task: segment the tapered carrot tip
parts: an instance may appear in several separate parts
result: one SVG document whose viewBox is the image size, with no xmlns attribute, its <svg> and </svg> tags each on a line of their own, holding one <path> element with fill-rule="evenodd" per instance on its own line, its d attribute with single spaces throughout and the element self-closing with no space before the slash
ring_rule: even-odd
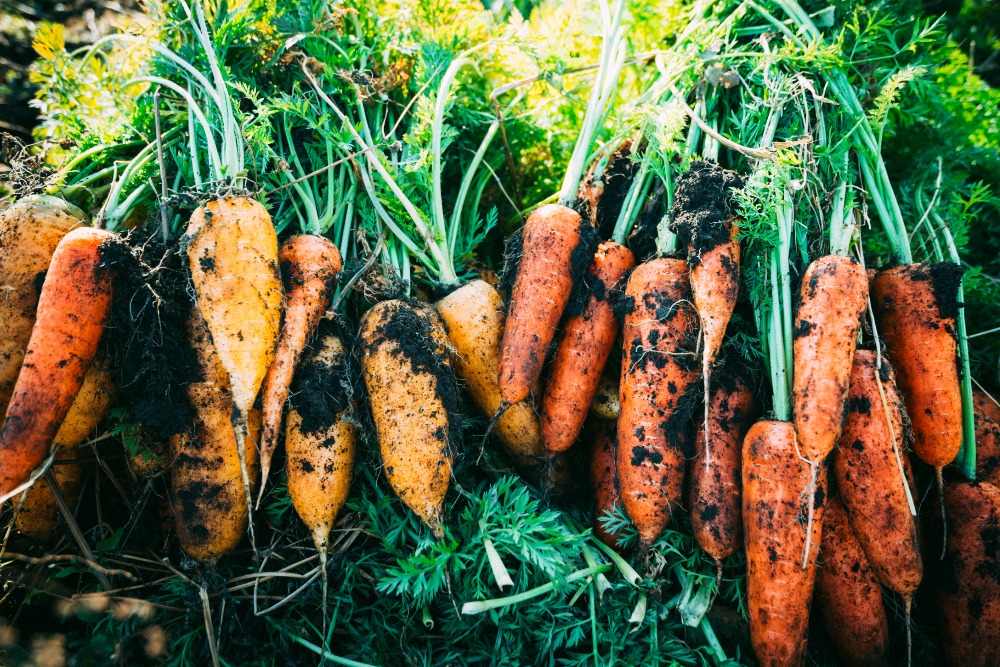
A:
<svg viewBox="0 0 1000 667">
<path fill-rule="evenodd" d="M 801 304 L 795 317 L 793 351 L 794 355 L 793 416 L 801 453 L 808 461 L 819 462 L 831 452 L 841 432 L 852 364 L 861 317 L 867 305 L 868 283 L 866 272 L 860 264 L 847 257 L 831 255 L 819 258 L 811 263 L 804 274 L 801 292 Z"/>
<path fill-rule="evenodd" d="M 573 285 L 574 254 L 581 243 L 583 222 L 576 211 L 563 205 L 545 205 L 535 210 L 526 222 L 522 235 L 522 253 L 512 291 L 502 345 L 502 354 L 498 371 L 498 380 L 502 399 L 513 406 L 527 399 L 541 372 L 546 353 L 555 336 L 557 326 L 570 297 Z"/>
</svg>

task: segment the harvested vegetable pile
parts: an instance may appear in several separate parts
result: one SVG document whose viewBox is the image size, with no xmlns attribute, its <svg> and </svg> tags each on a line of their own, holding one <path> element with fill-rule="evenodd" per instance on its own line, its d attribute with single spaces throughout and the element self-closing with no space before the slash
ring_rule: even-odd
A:
<svg viewBox="0 0 1000 667">
<path fill-rule="evenodd" d="M 995 664 L 1000 643 L 1000 484 L 999 266 L 988 250 L 1000 235 L 1000 95 L 975 76 L 943 23 L 899 3 L 624 0 L 504 3 L 325 0 L 218 2 L 148 2 L 144 19 L 85 48 L 67 51 L 59 25 L 40 24 L 34 40 L 41 124 L 30 147 L 4 137 L 9 193 L 0 212 L 0 318 L 8 335 L 0 346 L 0 662 L 15 664 L 305 665 L 600 664 L 759 665 Z"/>
</svg>

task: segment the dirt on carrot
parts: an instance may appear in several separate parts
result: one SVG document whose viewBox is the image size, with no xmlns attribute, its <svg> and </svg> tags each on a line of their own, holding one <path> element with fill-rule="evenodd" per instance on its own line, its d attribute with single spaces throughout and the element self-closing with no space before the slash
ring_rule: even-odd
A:
<svg viewBox="0 0 1000 667">
<path fill-rule="evenodd" d="M 101 247 L 102 263 L 112 272 L 113 296 L 111 317 L 105 335 L 114 380 L 120 391 L 120 401 L 129 411 L 132 420 L 140 424 L 151 439 L 164 442 L 190 425 L 194 414 L 188 400 L 186 386 L 201 379 L 197 358 L 186 333 L 186 324 L 193 301 L 185 256 L 174 240 L 166 244 L 159 235 L 138 227 L 123 238 L 110 240 Z"/>
</svg>

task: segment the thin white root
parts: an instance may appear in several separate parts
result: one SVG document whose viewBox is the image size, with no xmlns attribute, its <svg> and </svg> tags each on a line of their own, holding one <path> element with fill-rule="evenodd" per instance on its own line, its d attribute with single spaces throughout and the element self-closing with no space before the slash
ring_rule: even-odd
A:
<svg viewBox="0 0 1000 667">
<path fill-rule="evenodd" d="M 811 468 L 810 481 L 808 489 L 810 497 L 808 517 L 806 529 L 807 530 L 806 541 L 802 564 L 802 570 L 807 569 L 811 548 L 812 536 L 815 508 L 815 501 L 818 473 L 820 463 L 811 461 L 810 466 Z"/>
<path fill-rule="evenodd" d="M 238 410 L 234 410 L 232 419 L 236 438 L 237 450 L 245 491 L 247 506 L 249 536 L 254 553 L 257 553 L 253 517 L 253 501 L 246 452 L 246 441 L 249 434 L 246 415 Z"/>
<path fill-rule="evenodd" d="M 936 471 L 937 488 L 939 496 L 940 509 L 942 521 L 942 547 L 940 559 L 944 560 L 946 552 L 947 540 L 947 519 L 944 499 L 943 476 L 942 468 L 938 467 Z"/>
</svg>

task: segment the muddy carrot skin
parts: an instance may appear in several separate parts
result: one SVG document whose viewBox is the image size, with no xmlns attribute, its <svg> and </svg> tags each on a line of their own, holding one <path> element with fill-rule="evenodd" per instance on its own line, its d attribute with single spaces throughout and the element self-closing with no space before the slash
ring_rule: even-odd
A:
<svg viewBox="0 0 1000 667">
<path fill-rule="evenodd" d="M 737 378 L 725 378 L 712 392 L 709 409 L 711 460 L 706 466 L 703 425 L 698 424 L 694 442 L 696 454 L 689 467 L 690 481 L 690 507 L 693 532 L 700 546 L 718 563 L 735 553 L 743 545 L 742 494 L 742 450 L 744 438 L 757 412 L 756 401 L 751 391 L 743 381 Z"/>
<path fill-rule="evenodd" d="M 915 521 L 904 484 L 908 484 L 901 464 L 906 455 L 904 447 L 904 415 L 901 401 L 896 390 L 893 371 L 887 359 L 883 358 L 881 369 L 874 351 L 858 350 L 855 355 L 850 384 L 847 420 L 832 462 L 832 471 L 855 533 L 875 574 L 881 583 L 905 598 L 912 596 L 922 580 L 923 570 Z"/>
<path fill-rule="evenodd" d="M 498 378 L 502 400 L 511 406 L 527 399 L 539 377 L 548 347 L 554 339 L 557 326 L 569 299 L 573 286 L 573 254 L 581 242 L 581 218 L 572 208 L 555 204 L 540 207 L 529 216 L 522 233 L 522 254 L 513 286 L 503 339 Z"/>
<path fill-rule="evenodd" d="M 567 320 L 553 362 L 543 398 L 541 423 L 542 439 L 546 449 L 553 453 L 568 450 L 579 435 L 601 379 L 602 372 L 614 345 L 620 327 L 610 299 L 612 291 L 619 288 L 627 272 L 635 267 L 634 255 L 625 247 L 610 240 L 600 244 L 589 269 L 593 290 L 582 313 Z"/>
<path fill-rule="evenodd" d="M 660 258 L 641 264 L 630 276 L 625 293 L 634 303 L 632 311 L 625 316 L 623 338 L 626 349 L 621 371 L 617 463 L 620 493 L 625 510 L 639 531 L 640 551 L 649 547 L 669 522 L 672 510 L 681 500 L 688 441 L 685 436 L 699 376 L 697 315 L 691 302 L 687 264 L 683 260 Z"/>
<path fill-rule="evenodd" d="M 587 430 L 592 434 L 592 447 L 590 473 L 595 502 L 595 515 L 594 534 L 605 544 L 617 550 L 618 537 L 608 532 L 605 528 L 601 519 L 620 502 L 617 484 L 616 459 L 616 446 L 617 426 L 615 421 L 592 418 L 588 420 Z"/>
<path fill-rule="evenodd" d="M 953 461 L 957 455 L 962 441 L 962 411 L 957 360 L 956 321 L 958 311 L 957 291 L 962 271 L 956 264 L 944 262 L 937 264 L 917 264 L 894 267 L 880 272 L 872 283 L 872 301 L 880 331 L 893 361 L 899 387 L 912 425 L 913 446 L 918 458 L 938 470 Z"/>
<path fill-rule="evenodd" d="M 279 263 L 288 287 L 285 303 L 284 318 L 274 358 L 265 377 L 263 387 L 263 428 L 260 446 L 260 460 L 262 479 L 261 494 L 265 487 L 273 452 L 276 447 L 289 388 L 301 355 L 308 341 L 314 334 L 321 318 L 331 303 L 336 278 L 342 267 L 342 260 L 338 248 L 325 237 L 309 234 L 298 234 L 287 239 L 279 251 Z"/>
<path fill-rule="evenodd" d="M 882 600 L 881 588 L 849 523 L 846 512 L 840 502 L 834 498 L 825 509 L 822 544 L 816 578 L 816 603 L 842 665 L 852 667 L 877 667 L 888 664 L 888 623 Z"/>
<path fill-rule="evenodd" d="M 797 451 L 794 426 L 789 422 L 760 421 L 750 428 L 744 441 L 743 456 L 743 513 L 747 563 L 748 600 L 751 640 L 758 663 L 769 667 L 803 665 L 806 651 L 809 611 L 814 587 L 818 549 L 812 547 L 807 567 L 803 570 L 803 557 L 807 540 L 806 517 L 809 511 L 810 466 Z M 811 542 L 814 546 L 820 544 L 825 496 L 826 468 L 821 466 L 817 480 Z"/>
<path fill-rule="evenodd" d="M 42 195 L 25 197 L 0 214 L 0 320 L 4 327 L 4 334 L 0 339 L 0 414 L 5 413 L 32 331 L 42 281 L 58 243 L 71 230 L 84 224 L 86 216 L 82 210 L 56 198 Z"/>
<path fill-rule="evenodd" d="M 868 286 L 867 274 L 860 264 L 847 257 L 832 255 L 813 260 L 804 274 L 801 291 L 801 304 L 795 317 L 793 350 L 794 360 L 793 418 L 802 453 L 809 461 L 820 462 L 831 452 L 841 432 L 853 360 L 861 316 L 867 306 Z"/>
<path fill-rule="evenodd" d="M 988 483 L 962 483 L 946 485 L 945 502 L 948 524 L 948 536 L 945 556 L 936 577 L 938 599 L 941 613 L 941 641 L 946 664 L 973 667 L 1000 665 L 1000 581 L 995 574 L 1000 571 L 1000 550 L 996 547 L 1000 532 L 1000 489 Z"/>
<path fill-rule="evenodd" d="M 87 370 L 96 355 L 103 330 L 111 312 L 111 280 L 109 272 L 101 266 L 100 245 L 115 235 L 104 230 L 82 226 L 66 234 L 56 248 L 39 297 L 36 319 L 0 434 L 0 495 L 5 495 L 27 481 L 32 471 L 43 462 L 61 425 L 81 388 Z"/>
<path fill-rule="evenodd" d="M 488 418 L 497 413 L 502 401 L 497 376 L 500 361 L 504 319 L 503 299 L 493 286 L 482 280 L 474 280 L 452 292 L 438 301 L 435 306 L 447 326 L 449 340 L 454 349 L 453 364 L 456 376 L 464 382 L 477 406 Z M 493 432 L 508 451 L 517 457 L 540 458 L 545 454 L 541 439 L 539 420 L 532 402 L 524 401 L 509 407 L 496 422 Z"/>
</svg>

